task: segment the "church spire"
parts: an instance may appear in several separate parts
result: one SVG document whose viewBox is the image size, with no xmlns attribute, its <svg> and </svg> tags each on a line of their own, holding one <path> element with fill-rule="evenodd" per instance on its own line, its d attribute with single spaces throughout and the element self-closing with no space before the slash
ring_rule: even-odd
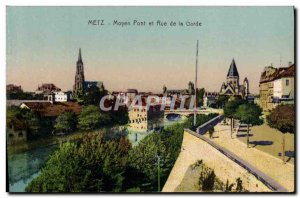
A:
<svg viewBox="0 0 300 198">
<path fill-rule="evenodd" d="M 234 58 L 233 58 L 232 62 L 228 71 L 227 77 L 230 76 L 239 76 L 238 72 Z"/>
<path fill-rule="evenodd" d="M 81 49 L 80 47 L 79 49 L 78 62 L 82 62 Z"/>
</svg>

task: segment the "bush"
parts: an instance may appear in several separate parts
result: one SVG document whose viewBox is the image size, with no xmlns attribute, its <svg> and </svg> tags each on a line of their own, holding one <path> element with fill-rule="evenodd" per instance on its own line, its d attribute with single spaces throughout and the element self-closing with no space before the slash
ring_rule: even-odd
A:
<svg viewBox="0 0 300 198">
<path fill-rule="evenodd" d="M 60 147 L 49 159 L 39 175 L 26 188 L 26 192 L 80 192 L 121 191 L 124 179 L 124 173 L 126 168 L 128 153 L 131 147 L 130 143 L 126 137 L 107 139 L 102 132 L 95 134 L 85 134 L 85 135 L 81 143 L 73 143 L 67 142 L 60 145 Z"/>
<path fill-rule="evenodd" d="M 83 130 L 91 130 L 96 129 L 102 126 L 108 125 L 110 123 L 110 119 L 108 115 L 102 112 L 100 112 L 100 110 L 97 106 L 91 105 L 87 106 L 84 106 L 82 110 L 82 111 L 78 117 L 78 128 L 82 129 Z"/>
<path fill-rule="evenodd" d="M 204 191 L 213 191 L 214 189 L 214 185 L 216 176 L 213 170 L 210 172 L 208 172 L 207 176 L 206 174 L 202 172 L 199 179 L 199 186 L 201 183 L 201 190 Z"/>
<path fill-rule="evenodd" d="M 209 130 L 209 137 L 212 138 L 213 136 L 213 134 L 215 131 L 214 127 L 211 127 Z"/>
<path fill-rule="evenodd" d="M 76 128 L 77 120 L 77 118 L 74 112 L 66 112 L 58 116 L 55 122 L 54 129 L 55 127 L 56 132 L 60 132 L 65 133 L 73 132 Z"/>
</svg>

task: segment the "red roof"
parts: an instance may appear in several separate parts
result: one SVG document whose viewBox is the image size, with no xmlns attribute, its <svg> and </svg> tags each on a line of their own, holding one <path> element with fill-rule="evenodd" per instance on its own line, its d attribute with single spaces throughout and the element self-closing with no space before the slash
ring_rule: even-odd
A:
<svg viewBox="0 0 300 198">
<path fill-rule="evenodd" d="M 295 66 L 294 64 L 288 67 L 286 67 L 276 68 L 276 71 L 272 74 L 268 76 L 266 76 L 266 71 L 265 71 L 261 74 L 260 83 L 268 82 L 285 77 L 294 77 L 295 75 Z"/>
<path fill-rule="evenodd" d="M 30 108 L 31 110 L 35 111 L 41 115 L 41 116 L 50 117 L 56 117 L 63 113 L 68 111 L 72 111 L 76 114 L 79 114 L 81 111 L 81 106 L 76 102 L 57 102 L 53 104 L 52 104 L 49 102 L 25 102 L 24 104 Z"/>
</svg>

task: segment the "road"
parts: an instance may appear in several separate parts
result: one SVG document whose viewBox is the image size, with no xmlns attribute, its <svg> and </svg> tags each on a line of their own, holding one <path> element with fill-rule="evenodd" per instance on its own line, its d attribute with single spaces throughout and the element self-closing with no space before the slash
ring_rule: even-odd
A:
<svg viewBox="0 0 300 198">
<path fill-rule="evenodd" d="M 219 151 L 230 159 L 238 164 L 247 170 L 263 183 L 274 191 L 277 192 L 287 192 L 288 190 L 286 189 L 281 185 L 273 179 L 246 161 L 242 159 L 236 155 L 234 153 L 212 141 L 208 138 L 204 136 L 192 131 L 188 129 L 186 129 L 186 131 L 195 136 L 201 139 L 206 142 Z"/>
</svg>

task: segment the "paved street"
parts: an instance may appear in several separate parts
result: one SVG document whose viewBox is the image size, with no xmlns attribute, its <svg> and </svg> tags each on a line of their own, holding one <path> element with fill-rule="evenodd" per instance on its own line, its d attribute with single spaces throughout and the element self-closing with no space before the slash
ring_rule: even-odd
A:
<svg viewBox="0 0 300 198">
<path fill-rule="evenodd" d="M 203 160 L 205 165 L 213 169 L 217 177 L 225 184 L 228 178 L 230 183 L 235 183 L 236 178 L 240 177 L 243 181 L 243 186 L 251 192 L 267 192 L 272 191 L 248 171 L 230 159 L 214 148 L 206 142 L 199 138 L 185 131 L 182 145 L 182 149 L 171 172 L 167 181 L 163 188 L 162 192 L 173 192 L 177 191 L 194 192 L 200 189 L 194 189 L 192 185 L 195 181 L 183 181 L 191 184 L 189 189 L 179 189 L 177 188 L 181 183 L 189 167 L 189 166 L 193 164 L 199 160 Z"/>
<path fill-rule="evenodd" d="M 255 126 L 250 128 L 250 146 L 270 154 L 280 159 L 283 159 L 281 158 L 282 148 L 282 133 L 274 129 L 270 128 L 267 124 L 264 124 L 260 126 Z M 290 163 L 294 164 L 294 134 L 287 133 L 286 135 L 285 133 L 285 144 L 286 156 L 285 158 L 288 163 Z M 244 127 L 240 127 L 238 134 L 236 134 L 238 139 L 246 144 L 247 138 L 246 126 Z"/>
<path fill-rule="evenodd" d="M 214 138 L 211 139 L 211 141 L 228 150 L 232 152 L 237 156 L 246 162 L 252 165 L 253 167 L 267 175 L 267 176 L 272 178 L 289 191 L 294 191 L 294 165 L 289 163 L 284 164 L 279 158 L 255 148 L 256 147 L 247 148 L 246 144 L 238 139 L 240 138 L 235 137 L 232 139 L 230 135 L 230 126 L 219 123 L 215 128 Z M 208 138 L 208 134 L 204 135 Z"/>
</svg>

